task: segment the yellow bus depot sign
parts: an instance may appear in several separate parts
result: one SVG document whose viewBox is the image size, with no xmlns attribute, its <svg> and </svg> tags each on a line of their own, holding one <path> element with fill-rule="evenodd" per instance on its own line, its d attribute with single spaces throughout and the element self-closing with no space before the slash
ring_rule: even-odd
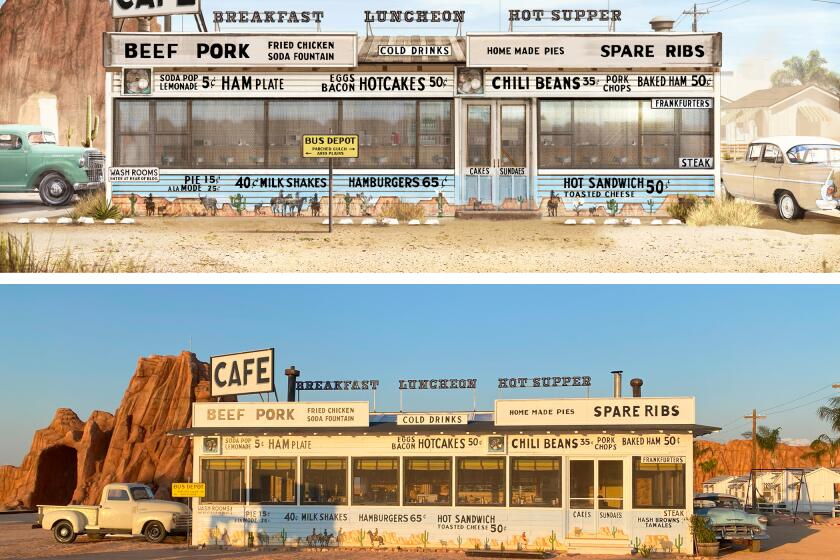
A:
<svg viewBox="0 0 840 560">
<path fill-rule="evenodd" d="M 359 139 L 358 135 L 303 135 L 303 158 L 358 158 L 359 154 Z"/>
<path fill-rule="evenodd" d="M 187 498 L 205 498 L 206 488 L 205 483 L 172 483 L 172 497 Z"/>
</svg>

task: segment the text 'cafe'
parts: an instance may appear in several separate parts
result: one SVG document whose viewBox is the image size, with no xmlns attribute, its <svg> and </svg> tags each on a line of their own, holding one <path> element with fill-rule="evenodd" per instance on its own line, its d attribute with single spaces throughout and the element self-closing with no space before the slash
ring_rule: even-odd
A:
<svg viewBox="0 0 840 560">
<path fill-rule="evenodd" d="M 680 195 L 714 196 L 720 181 L 719 136 L 721 41 L 720 33 L 650 32 L 628 33 L 471 33 L 449 36 L 385 35 L 323 32 L 234 32 L 241 19 L 253 25 L 254 13 L 226 12 L 214 16 L 234 31 L 211 33 L 106 33 L 103 40 L 106 71 L 106 134 L 109 196 L 120 206 L 159 215 L 204 216 L 324 216 L 328 196 L 328 157 L 303 157 L 304 136 L 334 134 L 358 136 L 358 155 L 334 160 L 334 208 L 337 216 L 377 215 L 384 205 L 400 201 L 421 204 L 427 216 L 450 216 L 458 212 L 513 210 L 533 212 L 556 208 L 559 215 L 658 216 Z M 391 10 L 364 14 L 373 30 L 382 18 L 411 26 L 419 21 L 464 21 L 464 12 L 425 15 Z M 576 9 L 545 11 L 544 20 L 576 22 Z M 302 13 L 272 12 L 271 21 L 302 22 Z M 307 22 L 328 18 L 323 12 L 306 12 Z M 524 10 L 509 15 L 524 21 Z M 262 24 L 269 13 L 256 12 Z"/>
<path fill-rule="evenodd" d="M 492 411 L 408 412 L 374 412 L 366 401 L 295 402 L 296 389 L 305 389 L 292 367 L 287 402 L 202 402 L 193 404 L 192 427 L 171 433 L 193 440 L 192 481 L 205 484 L 204 497 L 192 498 L 192 545 L 427 548 L 541 551 L 624 554 L 642 545 L 661 551 L 691 553 L 689 518 L 692 513 L 692 440 L 717 429 L 695 423 L 695 403 L 692 397 L 657 398 L 641 397 L 641 380 L 634 380 L 634 397 L 621 397 L 619 378 L 613 398 L 498 399 Z M 329 381 L 339 391 L 345 381 Z"/>
</svg>

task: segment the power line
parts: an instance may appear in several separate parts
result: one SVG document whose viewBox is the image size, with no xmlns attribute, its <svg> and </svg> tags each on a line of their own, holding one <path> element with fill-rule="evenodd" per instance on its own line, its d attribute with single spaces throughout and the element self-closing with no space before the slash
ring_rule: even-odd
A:
<svg viewBox="0 0 840 560">
<path fill-rule="evenodd" d="M 763 413 L 772 412 L 774 409 L 786 406 L 792 403 L 817 393 L 825 390 L 831 388 L 830 384 L 821 387 L 815 390 L 784 402 L 771 407 L 766 408 L 760 411 Z"/>
</svg>

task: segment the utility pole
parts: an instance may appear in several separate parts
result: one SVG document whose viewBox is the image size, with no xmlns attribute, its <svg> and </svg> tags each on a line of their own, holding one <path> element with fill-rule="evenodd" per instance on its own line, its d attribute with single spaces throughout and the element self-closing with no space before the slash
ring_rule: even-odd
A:
<svg viewBox="0 0 840 560">
<path fill-rule="evenodd" d="M 752 484 L 751 497 L 751 503 L 754 510 L 756 507 L 756 489 L 757 485 L 755 472 L 756 468 L 757 450 L 757 441 L 756 437 L 757 427 L 757 419 L 766 419 L 766 416 L 758 416 L 756 409 L 752 409 L 752 414 L 744 417 L 746 419 L 752 419 L 752 457 L 751 480 Z"/>
<path fill-rule="evenodd" d="M 683 10 L 683 15 L 692 15 L 692 32 L 698 32 L 698 16 L 707 15 L 711 12 L 709 10 L 703 11 L 698 11 L 696 2 L 691 10 Z"/>
</svg>

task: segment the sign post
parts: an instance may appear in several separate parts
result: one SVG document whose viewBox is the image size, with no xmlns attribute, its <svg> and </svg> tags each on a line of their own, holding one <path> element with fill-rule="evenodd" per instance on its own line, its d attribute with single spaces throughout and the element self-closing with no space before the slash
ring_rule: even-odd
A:
<svg viewBox="0 0 840 560">
<path fill-rule="evenodd" d="M 328 220 L 329 232 L 332 233 L 333 221 L 333 158 L 358 158 L 359 150 L 359 135 L 333 135 L 331 130 L 329 135 L 303 135 L 303 158 L 328 158 L 329 187 L 328 194 L 329 198 L 328 205 Z"/>
</svg>

